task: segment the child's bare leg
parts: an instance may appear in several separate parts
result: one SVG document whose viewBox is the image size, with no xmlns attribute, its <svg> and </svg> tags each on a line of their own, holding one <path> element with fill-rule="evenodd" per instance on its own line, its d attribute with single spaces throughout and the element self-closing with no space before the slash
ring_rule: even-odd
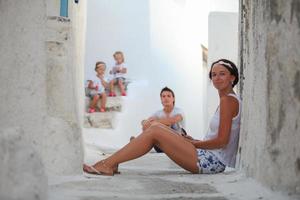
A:
<svg viewBox="0 0 300 200">
<path fill-rule="evenodd" d="M 118 83 L 121 93 L 125 93 L 125 88 L 122 80 L 120 79 L 119 78 Z"/>
<path fill-rule="evenodd" d="M 113 93 L 114 91 L 114 89 L 115 79 L 114 79 L 110 81 L 110 92 Z"/>
<path fill-rule="evenodd" d="M 95 108 L 99 99 L 99 95 L 95 95 L 92 100 L 90 104 L 90 108 L 96 109 Z"/>
<path fill-rule="evenodd" d="M 193 173 L 198 173 L 197 161 L 198 161 L 196 149 L 191 143 L 185 140 L 182 136 L 175 134 L 170 130 L 162 127 L 164 125 L 154 125 L 149 128 L 125 146 L 121 149 L 106 159 L 105 158 L 105 163 L 106 167 L 113 169 L 113 167 L 119 164 L 142 156 L 151 150 L 151 148 L 155 145 L 159 146 L 165 153 L 165 154 L 181 167 Z M 103 167 L 103 162 L 100 161 L 93 166 L 100 171 Z"/>
<path fill-rule="evenodd" d="M 101 94 L 101 108 L 105 109 L 107 98 L 107 96 L 105 92 L 104 92 L 102 93 Z"/>
</svg>

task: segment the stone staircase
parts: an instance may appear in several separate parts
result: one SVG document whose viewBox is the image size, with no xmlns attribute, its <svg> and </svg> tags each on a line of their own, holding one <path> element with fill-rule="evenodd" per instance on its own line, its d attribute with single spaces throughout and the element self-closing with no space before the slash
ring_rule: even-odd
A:
<svg viewBox="0 0 300 200">
<path fill-rule="evenodd" d="M 107 153 L 107 149 L 114 150 L 120 149 L 122 147 L 127 144 L 131 136 L 137 136 L 141 131 L 141 120 L 150 115 L 156 107 L 157 108 L 160 104 L 159 99 L 156 98 L 158 105 L 149 104 L 148 100 L 152 101 L 153 97 L 153 93 L 149 91 L 149 81 L 143 80 L 131 79 L 127 89 L 127 96 L 125 97 L 120 96 L 109 98 L 107 102 L 107 106 L 111 105 L 116 110 L 103 113 L 96 112 L 91 114 L 87 113 L 84 114 L 85 121 L 85 125 L 82 130 L 83 141 L 85 145 L 85 159 L 94 153 L 96 147 L 96 152 Z"/>
<path fill-rule="evenodd" d="M 84 127 L 87 128 L 101 128 L 110 129 L 114 128 L 114 120 L 116 112 L 121 112 L 122 108 L 122 97 L 116 96 L 118 97 L 107 97 L 106 112 L 102 113 L 101 112 L 89 113 L 87 111 L 89 107 L 90 102 L 90 98 L 86 97 L 85 102 L 85 112 L 86 110 L 84 117 Z M 98 110 L 100 107 L 100 101 L 99 100 L 97 104 Z"/>
<path fill-rule="evenodd" d="M 107 94 L 106 112 L 101 112 L 89 113 L 87 112 L 91 101 L 89 97 L 85 97 L 85 107 L 84 124 L 84 128 L 95 128 L 112 129 L 116 126 L 114 126 L 115 117 L 117 113 L 122 111 L 123 99 L 127 97 L 122 97 L 118 88 L 116 86 L 115 91 L 117 95 L 116 97 L 108 97 L 108 91 Z M 97 109 L 95 110 L 99 110 L 101 105 L 101 99 L 99 100 L 97 104 Z M 128 80 L 126 83 L 125 81 L 125 87 L 127 90 L 127 84 L 128 86 L 129 82 Z"/>
</svg>

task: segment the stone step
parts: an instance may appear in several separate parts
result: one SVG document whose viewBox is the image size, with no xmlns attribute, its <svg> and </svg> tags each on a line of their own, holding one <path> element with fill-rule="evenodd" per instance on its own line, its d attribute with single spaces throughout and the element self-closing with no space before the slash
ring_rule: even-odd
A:
<svg viewBox="0 0 300 200">
<path fill-rule="evenodd" d="M 106 112 L 104 113 L 97 112 L 93 113 L 87 113 L 88 111 L 91 99 L 89 97 L 85 97 L 85 111 L 86 113 L 84 117 L 84 127 L 87 128 L 96 128 L 113 129 L 114 127 L 114 120 L 116 112 L 121 112 L 122 110 L 123 101 L 123 97 L 121 96 L 120 91 L 118 87 L 117 88 L 116 86 L 115 91 L 117 95 L 116 97 L 109 97 L 108 95 L 109 91 L 106 91 L 107 95 L 107 100 L 105 110 L 106 108 Z M 96 107 L 96 111 L 99 111 L 101 106 L 101 98 L 97 103 Z M 127 86 L 130 82 L 128 79 L 125 83 L 126 89 L 127 91 Z"/>
<path fill-rule="evenodd" d="M 106 112 L 102 113 L 98 112 L 92 113 L 87 113 L 89 107 L 90 101 L 91 101 L 89 97 L 86 97 L 85 101 L 85 105 L 86 113 L 84 117 L 84 127 L 87 128 L 101 128 L 110 129 L 114 128 L 113 125 L 114 118 L 115 116 L 115 112 L 121 112 L 122 110 L 122 104 L 123 100 L 122 97 L 118 96 L 116 97 L 107 97 L 106 110 Z M 99 100 L 97 104 L 96 111 L 100 111 L 99 110 L 101 106 L 101 99 Z"/>
<path fill-rule="evenodd" d="M 108 111 L 114 111 L 121 112 L 122 110 L 122 97 L 118 96 L 116 97 L 107 97 L 106 110 L 106 111 L 110 112 Z M 91 99 L 88 97 L 86 97 L 85 100 L 85 110 L 87 113 L 90 103 Z M 100 99 L 97 104 L 97 109 L 99 110 L 101 106 L 101 99 Z"/>
<path fill-rule="evenodd" d="M 113 121 L 114 123 L 115 113 L 113 112 L 107 112 L 99 113 L 101 112 L 96 112 L 94 113 L 86 113 L 84 117 L 84 127 L 87 128 L 99 128 L 110 129 L 114 128 Z"/>
</svg>

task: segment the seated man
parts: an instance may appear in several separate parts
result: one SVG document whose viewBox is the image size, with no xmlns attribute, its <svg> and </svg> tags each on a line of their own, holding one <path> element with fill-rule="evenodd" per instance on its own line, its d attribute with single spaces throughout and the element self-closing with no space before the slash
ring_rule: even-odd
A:
<svg viewBox="0 0 300 200">
<path fill-rule="evenodd" d="M 163 109 L 156 112 L 150 117 L 148 119 L 144 120 L 141 122 L 143 129 L 143 131 L 150 127 L 150 125 L 154 122 L 158 122 L 170 127 L 174 130 L 174 133 L 182 134 L 186 134 L 184 129 L 185 127 L 184 115 L 183 111 L 179 108 L 175 107 L 175 96 L 173 91 L 167 87 L 166 87 L 161 90 L 160 96 L 162 105 L 163 105 Z M 158 153 L 162 152 L 159 147 L 155 146 L 154 147 L 154 148 Z M 131 137 L 132 140 L 135 137 Z"/>
</svg>

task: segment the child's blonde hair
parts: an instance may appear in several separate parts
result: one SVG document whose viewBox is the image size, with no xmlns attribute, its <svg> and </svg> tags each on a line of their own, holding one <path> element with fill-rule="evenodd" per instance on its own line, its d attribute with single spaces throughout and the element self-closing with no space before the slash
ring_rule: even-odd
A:
<svg viewBox="0 0 300 200">
<path fill-rule="evenodd" d="M 119 54 L 120 55 L 122 56 L 122 62 L 124 62 L 125 58 L 124 60 L 124 55 L 122 51 L 116 51 L 113 55 L 114 59 L 115 57 L 115 56 Z"/>
<path fill-rule="evenodd" d="M 96 71 L 98 67 L 97 66 L 101 64 L 103 64 L 106 70 L 106 66 L 105 62 L 101 61 L 97 61 L 95 65 L 95 71 Z"/>
</svg>

